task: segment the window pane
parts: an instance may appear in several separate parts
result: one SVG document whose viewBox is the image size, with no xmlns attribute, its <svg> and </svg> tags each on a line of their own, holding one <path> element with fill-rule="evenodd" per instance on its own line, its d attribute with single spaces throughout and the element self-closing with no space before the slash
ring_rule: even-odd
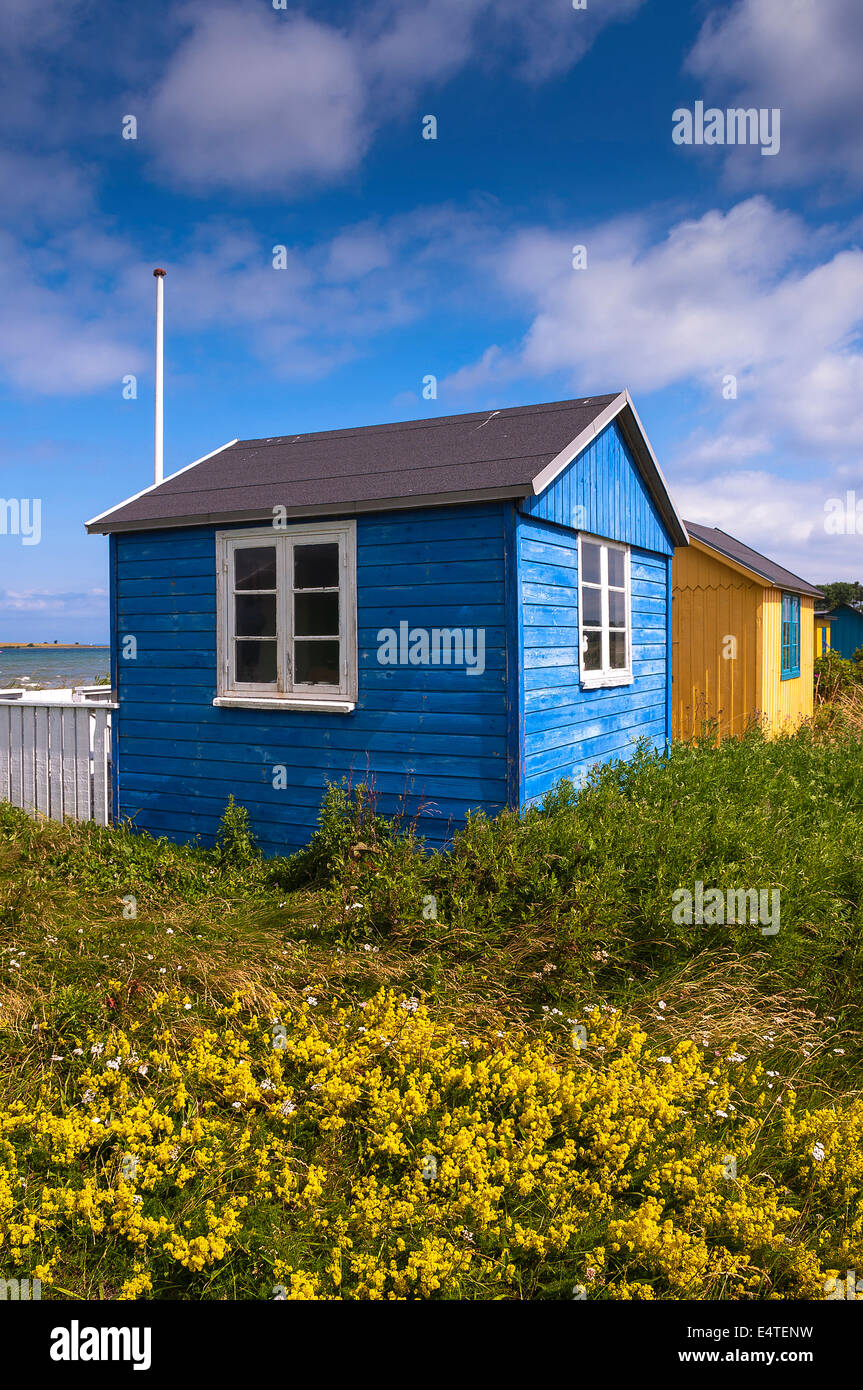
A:
<svg viewBox="0 0 863 1390">
<path fill-rule="evenodd" d="M 783 676 L 799 672 L 800 656 L 800 610 L 799 599 L 796 595 L 782 594 L 781 654 L 781 668 Z"/>
<path fill-rule="evenodd" d="M 586 588 L 581 589 L 582 603 L 582 625 L 600 625 L 602 620 L 601 589 Z"/>
<path fill-rule="evenodd" d="M 340 685 L 339 657 L 340 644 L 336 642 L 297 641 L 294 645 L 294 684 L 315 684 Z"/>
<path fill-rule="evenodd" d="M 300 589 L 338 587 L 339 581 L 339 547 L 337 542 L 312 544 L 294 544 L 294 587 Z"/>
<path fill-rule="evenodd" d="M 601 546 L 592 542 L 582 541 L 581 553 L 582 565 L 581 580 L 586 583 L 600 583 L 601 579 L 600 559 L 601 555 Z"/>
<path fill-rule="evenodd" d="M 586 671 L 597 671 L 601 669 L 602 651 L 601 633 L 597 631 L 591 631 L 583 633 L 582 669 Z"/>
<path fill-rule="evenodd" d="M 235 649 L 236 682 L 241 683 L 275 683 L 277 676 L 277 648 L 275 642 L 247 641 L 236 641 Z"/>
<path fill-rule="evenodd" d="M 609 622 L 612 627 L 626 627 L 626 596 L 623 590 L 609 590 Z"/>
<path fill-rule="evenodd" d="M 610 666 L 612 670 L 626 669 L 626 632 L 612 630 L 609 634 Z"/>
<path fill-rule="evenodd" d="M 276 595 L 247 595 L 237 594 L 235 598 L 236 623 L 235 630 L 237 636 L 276 636 Z"/>
<path fill-rule="evenodd" d="M 295 633 L 299 636 L 312 635 L 316 636 L 339 635 L 339 596 L 336 592 L 324 594 L 295 594 Z"/>
<path fill-rule="evenodd" d="M 235 589 L 251 589 L 274 590 L 276 586 L 276 547 L 239 547 L 234 550 Z"/>
<path fill-rule="evenodd" d="M 613 586 L 623 588 L 625 584 L 625 556 L 624 551 L 608 548 L 608 583 Z"/>
</svg>

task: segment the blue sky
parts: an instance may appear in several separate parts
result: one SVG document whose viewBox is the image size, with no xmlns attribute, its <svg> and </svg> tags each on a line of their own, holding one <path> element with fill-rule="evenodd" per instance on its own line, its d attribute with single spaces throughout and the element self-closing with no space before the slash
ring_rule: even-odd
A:
<svg viewBox="0 0 863 1390">
<path fill-rule="evenodd" d="M 578 11 L 567 0 L 388 0 L 275 8 L 271 0 L 135 6 L 82 1 L 5 0 L 0 15 L 0 302 L 0 497 L 42 500 L 41 541 L 0 533 L 0 640 L 99 641 L 107 635 L 107 542 L 84 533 L 83 522 L 152 482 L 153 266 L 166 266 L 166 473 L 234 439 L 451 413 L 629 388 L 684 516 L 725 528 L 813 581 L 863 577 L 863 394 L 861 204 L 863 177 L 863 9 L 857 0 L 590 0 Z M 780 151 L 763 156 L 758 145 L 676 145 L 672 113 L 696 104 L 780 110 Z M 851 492 L 862 516 L 839 536 L 825 529 L 825 506 Z M 423 119 L 436 117 L 437 140 L 423 139 Z M 437 377 L 437 399 L 423 399 L 422 382 Z M 573 268 L 574 245 L 586 246 L 586 267 Z M 135 116 L 137 139 L 122 138 L 126 116 Z M 286 247 L 286 268 L 274 268 L 273 247 Z M 122 398 L 127 376 L 136 377 L 137 398 Z"/>
</svg>

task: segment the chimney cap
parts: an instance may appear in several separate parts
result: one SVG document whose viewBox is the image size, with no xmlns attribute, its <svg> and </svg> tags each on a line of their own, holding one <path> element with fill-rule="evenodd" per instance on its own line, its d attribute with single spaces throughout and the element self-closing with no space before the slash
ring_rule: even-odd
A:
<svg viewBox="0 0 863 1390">
<path fill-rule="evenodd" d="M 166 270 L 159 268 L 155 268 L 153 272 L 154 277 L 164 277 L 166 274 Z"/>
</svg>

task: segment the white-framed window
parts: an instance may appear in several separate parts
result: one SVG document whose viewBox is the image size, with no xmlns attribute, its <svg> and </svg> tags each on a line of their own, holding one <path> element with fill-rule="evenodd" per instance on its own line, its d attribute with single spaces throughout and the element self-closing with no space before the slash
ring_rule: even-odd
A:
<svg viewBox="0 0 863 1390">
<path fill-rule="evenodd" d="M 356 532 L 354 521 L 216 532 L 218 612 L 218 678 L 217 705 L 246 705 L 350 711 L 357 695 Z"/>
<path fill-rule="evenodd" d="M 631 591 L 630 547 L 597 537 L 580 534 L 578 540 L 580 677 L 583 686 L 609 686 L 632 683 Z"/>
</svg>

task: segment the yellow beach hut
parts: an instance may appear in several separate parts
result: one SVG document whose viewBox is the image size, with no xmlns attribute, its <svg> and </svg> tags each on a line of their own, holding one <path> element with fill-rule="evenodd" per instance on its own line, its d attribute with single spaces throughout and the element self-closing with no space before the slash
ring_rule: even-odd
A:
<svg viewBox="0 0 863 1390">
<path fill-rule="evenodd" d="M 832 649 L 831 638 L 831 625 L 834 620 L 829 610 L 816 610 L 814 614 L 815 634 L 815 657 L 826 655 Z"/>
<path fill-rule="evenodd" d="M 691 546 L 674 550 L 673 571 L 672 644 L 673 664 L 672 735 L 688 740 L 703 733 L 706 720 L 715 726 L 718 738 L 740 734 L 757 721 L 771 735 L 794 728 L 813 713 L 814 602 L 824 596 L 813 586 L 721 530 L 686 521 Z"/>
</svg>

